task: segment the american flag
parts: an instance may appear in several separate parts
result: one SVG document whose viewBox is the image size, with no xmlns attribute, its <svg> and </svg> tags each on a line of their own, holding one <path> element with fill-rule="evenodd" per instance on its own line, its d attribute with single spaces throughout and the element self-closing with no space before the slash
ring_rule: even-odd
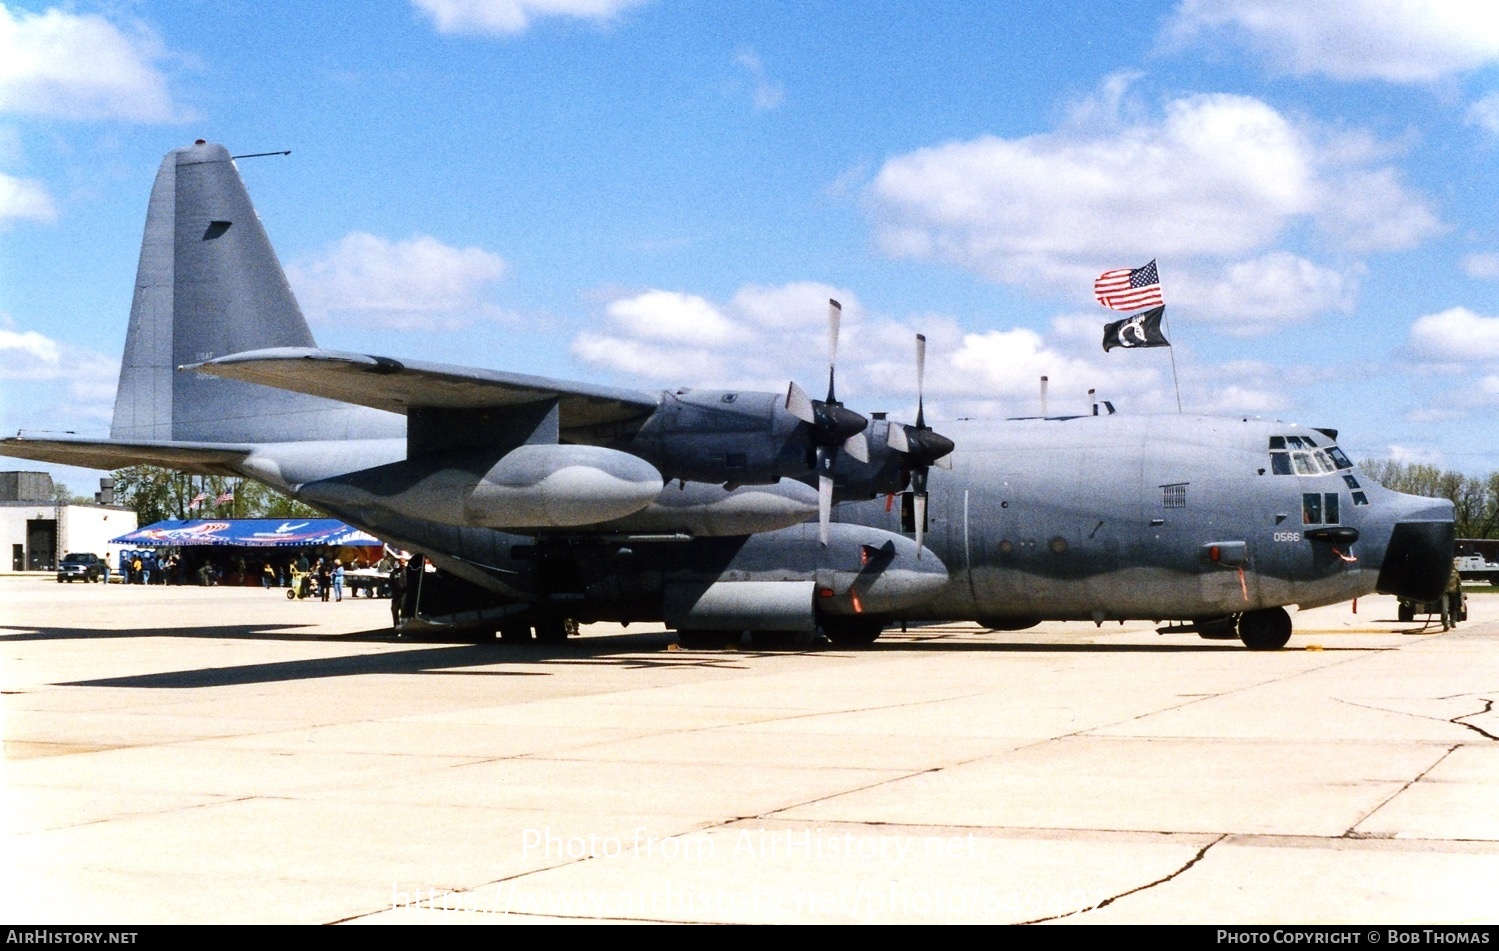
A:
<svg viewBox="0 0 1499 951">
<path fill-rule="evenodd" d="M 1148 265 L 1135 269 L 1118 269 L 1105 272 L 1095 281 L 1094 292 L 1099 303 L 1112 310 L 1129 311 L 1163 305 L 1163 298 L 1156 263 L 1153 259 Z"/>
<path fill-rule="evenodd" d="M 218 496 L 215 503 L 217 505 L 221 505 L 234 500 L 234 493 L 232 489 L 225 491 Z"/>
<path fill-rule="evenodd" d="M 200 493 L 193 498 L 188 506 L 189 510 L 197 510 L 205 500 L 206 501 L 209 497 L 207 493 Z"/>
</svg>

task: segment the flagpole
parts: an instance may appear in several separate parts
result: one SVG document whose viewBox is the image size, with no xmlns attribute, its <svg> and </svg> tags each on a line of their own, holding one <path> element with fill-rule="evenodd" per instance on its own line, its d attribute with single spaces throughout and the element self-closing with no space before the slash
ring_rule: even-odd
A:
<svg viewBox="0 0 1499 951">
<path fill-rule="evenodd" d="M 1169 347 L 1165 349 L 1171 351 L 1171 385 L 1177 392 L 1177 416 L 1181 415 L 1181 378 L 1177 376 L 1177 348 Z M 1166 311 L 1161 311 L 1159 321 L 1167 327 L 1171 326 L 1171 318 L 1166 317 Z M 1161 275 L 1157 272 L 1157 279 Z"/>
<path fill-rule="evenodd" d="M 1181 401 L 1178 372 L 1174 354 L 1174 345 L 1167 345 L 1170 352 L 1173 375 L 1173 382 L 1179 414 L 1183 412 Z M 1162 316 L 1163 325 L 1169 326 L 1169 319 L 1163 309 Z"/>
</svg>

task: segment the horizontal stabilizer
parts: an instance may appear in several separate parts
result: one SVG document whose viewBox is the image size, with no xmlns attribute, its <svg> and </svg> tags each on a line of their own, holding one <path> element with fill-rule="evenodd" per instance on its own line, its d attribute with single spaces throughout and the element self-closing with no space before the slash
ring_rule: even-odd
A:
<svg viewBox="0 0 1499 951">
<path fill-rule="evenodd" d="M 0 439 L 0 455 L 108 471 L 135 465 L 150 465 L 176 469 L 197 474 L 238 474 L 231 466 L 249 455 L 254 447 L 247 445 L 191 442 L 98 440 L 67 438 L 35 439 L 19 435 Z"/>
<path fill-rule="evenodd" d="M 557 399 L 560 409 L 559 425 L 563 430 L 622 422 L 647 416 L 657 408 L 658 398 L 645 392 L 451 365 L 394 360 L 390 358 L 312 348 L 276 348 L 234 354 L 180 368 L 403 414 L 414 408 L 475 409 L 521 405 Z"/>
</svg>

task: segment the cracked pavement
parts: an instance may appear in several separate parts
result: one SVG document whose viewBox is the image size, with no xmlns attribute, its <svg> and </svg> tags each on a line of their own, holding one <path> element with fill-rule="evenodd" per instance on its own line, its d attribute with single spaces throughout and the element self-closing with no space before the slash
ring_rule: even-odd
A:
<svg viewBox="0 0 1499 951">
<path fill-rule="evenodd" d="M 411 643 L 388 636 L 386 602 L 303 603 L 255 590 L 108 588 L 0 576 L 0 711 L 4 712 L 5 918 L 19 922 L 489 922 L 624 920 L 703 922 L 923 922 L 1492 923 L 1499 919 L 1499 659 L 1499 593 L 1474 592 L 1469 622 L 1448 633 L 1396 622 L 1393 598 L 1301 613 L 1289 649 L 1267 653 L 1137 625 L 1052 624 L 1004 634 L 957 625 L 889 632 L 869 651 L 766 649 L 683 651 L 656 625 L 593 625 L 564 647 Z"/>
</svg>

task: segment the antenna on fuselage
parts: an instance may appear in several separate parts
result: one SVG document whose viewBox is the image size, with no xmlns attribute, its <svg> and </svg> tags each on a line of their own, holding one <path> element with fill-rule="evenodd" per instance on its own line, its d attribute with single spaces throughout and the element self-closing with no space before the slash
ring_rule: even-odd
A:
<svg viewBox="0 0 1499 951">
<path fill-rule="evenodd" d="M 1040 378 L 1040 415 L 1044 420 L 1048 415 L 1048 376 L 1042 375 Z"/>
</svg>

